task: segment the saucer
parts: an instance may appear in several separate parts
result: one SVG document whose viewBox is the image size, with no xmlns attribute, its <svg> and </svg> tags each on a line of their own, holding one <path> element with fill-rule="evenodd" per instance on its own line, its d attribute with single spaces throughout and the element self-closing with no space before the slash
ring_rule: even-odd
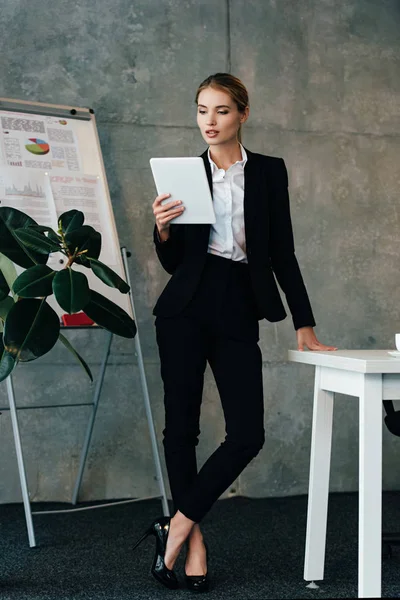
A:
<svg viewBox="0 0 400 600">
<path fill-rule="evenodd" d="M 400 351 L 388 351 L 388 354 L 394 357 L 399 358 L 400 358 Z"/>
</svg>

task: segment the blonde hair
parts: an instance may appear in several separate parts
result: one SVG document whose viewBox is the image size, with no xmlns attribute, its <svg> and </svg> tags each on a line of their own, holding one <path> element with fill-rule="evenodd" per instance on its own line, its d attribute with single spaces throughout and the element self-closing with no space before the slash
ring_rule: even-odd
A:
<svg viewBox="0 0 400 600">
<path fill-rule="evenodd" d="M 227 92 L 231 98 L 236 104 L 239 112 L 243 113 L 248 105 L 249 107 L 249 99 L 247 90 L 241 80 L 229 73 L 216 73 L 206 78 L 198 87 L 195 98 L 195 103 L 198 104 L 198 97 L 201 91 L 209 87 Z M 241 129 L 242 125 L 240 124 L 237 135 L 238 141 L 242 143 Z"/>
</svg>

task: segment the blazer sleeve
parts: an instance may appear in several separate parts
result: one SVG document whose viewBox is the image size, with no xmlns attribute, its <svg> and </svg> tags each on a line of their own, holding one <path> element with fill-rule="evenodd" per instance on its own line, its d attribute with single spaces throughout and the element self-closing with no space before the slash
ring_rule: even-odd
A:
<svg viewBox="0 0 400 600">
<path fill-rule="evenodd" d="M 305 326 L 316 326 L 310 302 L 295 253 L 293 231 L 291 221 L 287 170 L 284 160 L 280 157 L 277 170 L 278 174 L 274 179 L 273 193 L 269 203 L 269 213 L 270 221 L 269 225 L 270 255 L 271 265 L 279 284 L 285 295 L 292 317 L 295 330 Z"/>
<path fill-rule="evenodd" d="M 168 240 L 162 241 L 159 236 L 157 226 L 155 223 L 153 231 L 153 240 L 158 258 L 162 266 L 169 274 L 173 274 L 183 258 L 184 250 L 184 234 L 183 225 L 171 224 L 170 227 L 170 234 Z"/>
</svg>

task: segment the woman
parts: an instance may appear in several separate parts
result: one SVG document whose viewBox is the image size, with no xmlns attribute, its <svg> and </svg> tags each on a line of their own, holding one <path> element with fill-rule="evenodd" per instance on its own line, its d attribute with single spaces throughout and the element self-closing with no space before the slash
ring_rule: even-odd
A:
<svg viewBox="0 0 400 600">
<path fill-rule="evenodd" d="M 285 293 L 292 316 L 299 350 L 336 350 L 318 341 L 313 330 L 315 321 L 295 255 L 287 189 L 287 172 L 283 159 L 258 154 L 244 148 L 241 142 L 241 127 L 250 114 L 247 90 L 239 79 L 227 73 L 216 73 L 201 83 L 196 94 L 197 122 L 203 137 L 210 147 L 202 154 L 213 197 L 216 223 L 212 225 L 181 225 L 169 223 L 186 209 L 180 201 L 161 204 L 170 194 L 159 194 L 153 204 L 155 249 L 162 265 L 172 276 L 153 309 L 164 386 L 165 424 L 163 443 L 175 513 L 173 517 L 161 517 L 152 524 L 135 546 L 152 533 L 156 538 L 156 550 L 151 574 L 167 587 L 176 588 L 178 583 L 173 567 L 185 540 L 187 544 L 185 575 L 187 586 L 196 592 L 208 590 L 207 550 L 199 524 L 213 504 L 257 454 L 264 444 L 262 368 L 261 352 L 259 346 L 259 320 L 280 321 L 286 316 L 273 273 Z M 198 443 L 200 410 L 204 371 L 208 360 L 221 398 L 226 424 L 226 438 L 197 473 L 195 448 Z"/>
</svg>

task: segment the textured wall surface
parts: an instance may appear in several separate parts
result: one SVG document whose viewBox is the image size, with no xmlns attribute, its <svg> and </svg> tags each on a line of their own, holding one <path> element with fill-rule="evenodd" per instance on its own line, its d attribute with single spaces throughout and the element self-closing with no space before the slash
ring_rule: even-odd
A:
<svg viewBox="0 0 400 600">
<path fill-rule="evenodd" d="M 250 94 L 250 115 L 243 132 L 244 145 L 254 151 L 284 157 L 288 170 L 296 250 L 317 322 L 316 333 L 320 341 L 344 348 L 392 348 L 394 332 L 400 331 L 398 238 L 400 224 L 398 210 L 400 131 L 400 8 L 398 0 L 172 0 L 56 1 L 0 0 L 0 97 L 94 107 L 120 241 L 133 251 L 130 266 L 146 373 L 159 441 L 163 425 L 162 385 L 151 309 L 168 279 L 157 260 L 152 243 L 153 218 L 151 205 L 156 193 L 149 166 L 150 156 L 199 155 L 206 147 L 197 128 L 194 98 L 197 85 L 211 73 L 228 70 L 242 79 Z M 263 353 L 266 441 L 264 448 L 227 493 L 270 497 L 307 492 L 314 368 L 286 362 L 287 349 L 297 347 L 291 317 L 277 324 L 260 322 L 260 343 Z M 115 339 L 80 497 L 84 500 L 156 495 L 157 486 L 133 342 Z M 70 500 L 89 411 L 88 407 L 21 410 L 19 416 L 32 500 Z M 61 346 L 34 363 L 18 367 L 14 378 L 18 405 L 90 401 L 92 392 L 82 372 Z M 335 402 L 331 490 L 354 491 L 358 484 L 358 411 L 356 399 L 338 395 Z M 224 438 L 224 425 L 215 382 L 207 369 L 199 450 L 200 465 Z M 0 463 L 0 503 L 21 500 L 9 413 L 0 416 L 2 456 Z M 399 489 L 400 441 L 384 431 L 384 488 Z M 71 332 L 69 336 L 94 370 L 99 368 L 105 332 Z M 7 405 L 5 385 L 0 384 L 0 405 Z"/>
</svg>

